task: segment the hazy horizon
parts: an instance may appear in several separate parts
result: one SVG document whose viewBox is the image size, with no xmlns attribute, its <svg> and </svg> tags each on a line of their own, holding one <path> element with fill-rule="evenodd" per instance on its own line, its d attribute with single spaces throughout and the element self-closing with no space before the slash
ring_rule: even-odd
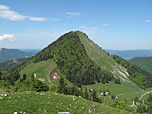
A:
<svg viewBox="0 0 152 114">
<path fill-rule="evenodd" d="M 144 50 L 142 51 L 146 50 L 144 51 L 149 50 L 151 51 L 152 49 L 106 49 L 102 48 L 102 49 L 106 50 L 110 50 L 113 51 L 111 50 L 116 51 L 129 51 L 140 50 Z M 41 48 L 13 48 L 1 47 L 0 49 L 4 48 L 7 49 L 13 49 L 26 50 L 41 50 L 45 48 L 39 49 Z"/>
</svg>

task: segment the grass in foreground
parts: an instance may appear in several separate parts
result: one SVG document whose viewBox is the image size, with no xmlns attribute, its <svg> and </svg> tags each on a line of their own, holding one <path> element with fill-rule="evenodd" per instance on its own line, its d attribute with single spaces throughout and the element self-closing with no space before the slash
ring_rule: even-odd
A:
<svg viewBox="0 0 152 114">
<path fill-rule="evenodd" d="M 58 114 L 58 112 L 69 112 L 72 114 L 85 114 L 92 113 L 99 114 L 97 113 L 110 114 L 128 114 L 130 113 L 123 110 L 119 110 L 119 112 L 117 112 L 117 109 L 109 107 L 109 106 L 102 104 L 101 104 L 94 102 L 89 101 L 80 97 L 71 96 L 67 95 L 58 94 L 58 93 L 49 92 L 43 93 L 45 92 L 36 93 L 38 92 L 22 92 L 24 93 L 19 92 L 17 93 L 15 93 L 7 94 L 7 97 L 4 93 L 5 96 L 1 97 L 0 102 L 0 113 L 3 114 L 13 114 L 14 112 L 30 114 L 36 113 L 39 114 Z"/>
</svg>

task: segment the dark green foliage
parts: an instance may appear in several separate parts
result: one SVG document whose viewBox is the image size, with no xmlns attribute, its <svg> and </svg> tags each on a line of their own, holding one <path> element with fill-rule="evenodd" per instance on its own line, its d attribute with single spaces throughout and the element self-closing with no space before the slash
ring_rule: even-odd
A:
<svg viewBox="0 0 152 114">
<path fill-rule="evenodd" d="M 12 71 L 14 72 L 9 73 L 10 78 L 12 82 L 13 82 L 17 81 L 20 77 L 19 71 L 17 70 Z"/>
<path fill-rule="evenodd" d="M 148 114 L 152 114 L 152 94 L 150 94 L 148 98 L 147 99 L 146 105 L 147 104 L 148 105 L 147 112 Z"/>
<path fill-rule="evenodd" d="M 13 81 L 12 81 L 9 73 L 5 71 L 1 71 L 3 72 L 0 72 L 0 86 L 8 87 L 14 84 Z"/>
<path fill-rule="evenodd" d="M 122 110 L 123 109 L 127 109 L 128 108 L 128 104 L 126 102 L 122 101 L 115 101 L 114 105 L 113 103 L 114 107 L 118 108 Z"/>
<path fill-rule="evenodd" d="M 89 95 L 87 89 L 88 88 L 85 88 L 85 92 L 84 93 L 81 87 L 81 89 L 74 85 L 70 86 L 66 83 L 64 82 L 64 78 L 60 78 L 60 82 L 59 80 L 60 84 L 59 82 L 58 92 L 61 93 L 69 95 L 81 96 L 82 97 L 89 100 L 101 103 L 102 101 L 102 99 L 97 97 L 96 92 L 94 89 L 92 92 L 90 97 L 89 99 Z"/>
<path fill-rule="evenodd" d="M 66 86 L 63 78 L 61 78 L 59 82 L 59 92 L 62 93 L 67 93 L 67 88 L 64 86 Z"/>
<path fill-rule="evenodd" d="M 23 81 L 27 80 L 26 79 L 26 74 L 23 74 Z"/>
<path fill-rule="evenodd" d="M 64 85 L 64 80 L 61 76 L 60 82 L 59 82 L 61 87 L 65 86 Z"/>
<path fill-rule="evenodd" d="M 130 78 L 133 82 L 134 82 L 140 87 L 144 89 L 152 86 L 152 74 L 149 73 L 144 70 L 143 70 L 139 67 L 137 67 L 137 66 L 130 63 L 120 57 L 116 55 L 113 55 L 113 59 L 118 63 L 127 69 L 128 74 L 129 72 Z"/>
<path fill-rule="evenodd" d="M 151 93 L 147 99 L 148 102 L 151 102 L 152 105 L 152 95 Z"/>
<path fill-rule="evenodd" d="M 10 88 L 8 87 L 15 84 L 14 83 L 18 78 L 19 80 L 20 75 L 18 71 L 16 70 L 11 73 L 4 71 L 0 72 L 0 85 L 6 87 Z"/>
<path fill-rule="evenodd" d="M 26 80 L 26 73 L 25 75 L 24 73 L 22 78 L 20 78 L 20 82 L 22 82 Z"/>
<path fill-rule="evenodd" d="M 144 105 L 140 105 L 139 107 L 138 105 L 137 112 L 140 113 L 146 113 L 147 111 L 146 107 Z"/>
<path fill-rule="evenodd" d="M 50 45 L 35 56 L 34 61 L 34 62 L 38 62 L 40 61 L 54 58 L 55 62 L 56 62 L 58 67 L 62 74 L 66 75 L 66 78 L 71 82 L 75 84 L 80 87 L 82 86 L 80 85 L 86 85 L 93 84 L 97 82 L 100 82 L 107 83 L 112 80 L 113 76 L 111 73 L 103 70 L 93 61 L 89 58 L 83 45 L 80 40 L 78 35 L 77 32 L 70 32 L 62 36 L 56 41 L 54 42 Z"/>
<path fill-rule="evenodd" d="M 23 74 L 23 76 L 24 77 L 20 78 L 20 82 L 19 83 L 15 83 L 15 86 L 12 87 L 13 90 L 17 92 L 17 91 L 21 92 L 26 91 L 38 91 L 36 92 L 44 91 L 48 91 L 49 90 L 49 86 L 43 82 L 39 81 L 41 80 L 34 79 L 33 75 L 30 79 L 28 79 L 26 78 L 26 74 Z"/>
<path fill-rule="evenodd" d="M 117 97 L 115 95 L 111 95 L 111 99 L 115 100 L 114 99 Z"/>
<path fill-rule="evenodd" d="M 78 87 L 74 85 L 73 86 L 69 86 L 66 82 L 65 84 L 64 78 L 61 77 L 59 81 L 59 87 L 58 92 L 60 93 L 72 95 L 80 96 L 82 92 L 78 89 Z"/>
<path fill-rule="evenodd" d="M 121 84 L 120 79 L 120 78 L 116 79 L 115 80 L 115 84 Z"/>
<path fill-rule="evenodd" d="M 152 94 L 150 94 L 148 98 L 147 99 L 146 105 L 147 104 L 148 105 L 147 112 L 149 112 L 149 114 L 151 114 L 152 112 Z"/>
<path fill-rule="evenodd" d="M 126 104 L 127 103 L 127 99 L 125 99 Z"/>
<path fill-rule="evenodd" d="M 150 104 L 147 109 L 148 114 L 152 114 L 152 104 Z"/>
<path fill-rule="evenodd" d="M 31 88 L 31 90 L 38 91 L 36 92 L 44 91 L 48 91 L 49 89 L 49 87 L 45 84 L 42 82 L 38 80 L 34 80 L 32 83 Z"/>
<path fill-rule="evenodd" d="M 138 97 L 135 97 L 134 101 L 136 102 L 134 103 L 138 102 Z"/>
<path fill-rule="evenodd" d="M 0 85 L 8 88 L 13 85 L 14 85 L 14 82 L 19 79 L 20 75 L 18 71 L 19 70 L 16 70 L 11 73 L 4 71 L 0 72 Z"/>
<path fill-rule="evenodd" d="M 31 79 L 33 82 L 34 80 L 34 74 L 32 74 Z"/>
<path fill-rule="evenodd" d="M 93 89 L 91 96 L 91 101 L 93 101 L 98 102 L 97 93 L 96 95 L 96 90 Z"/>
</svg>

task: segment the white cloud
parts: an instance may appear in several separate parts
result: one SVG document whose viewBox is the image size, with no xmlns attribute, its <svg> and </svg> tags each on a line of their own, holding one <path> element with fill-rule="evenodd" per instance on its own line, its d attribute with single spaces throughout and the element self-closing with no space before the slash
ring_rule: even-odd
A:
<svg viewBox="0 0 152 114">
<path fill-rule="evenodd" d="M 29 20 L 34 21 L 46 21 L 47 19 L 46 18 L 38 17 L 29 17 L 28 16 Z"/>
<path fill-rule="evenodd" d="M 109 26 L 111 24 L 103 24 L 103 26 Z"/>
<path fill-rule="evenodd" d="M 25 16 L 21 14 L 17 13 L 19 12 L 11 11 L 9 7 L 4 5 L 0 5 L 0 18 L 6 19 L 14 21 L 24 20 L 27 19 L 31 21 L 44 21 L 48 20 L 45 18 L 39 17 Z"/>
<path fill-rule="evenodd" d="M 79 26 L 80 28 L 87 29 L 97 29 L 97 27 L 91 27 L 83 26 Z"/>
<path fill-rule="evenodd" d="M 7 10 L 0 10 L 0 18 L 2 18 L 12 20 L 14 21 L 19 20 L 23 20 L 27 17 L 26 16 L 18 14 L 18 13 L 13 11 Z"/>
<path fill-rule="evenodd" d="M 81 15 L 81 13 L 79 12 L 67 12 L 66 14 L 71 17 L 79 15 Z"/>
<path fill-rule="evenodd" d="M 152 20 L 146 20 L 144 21 L 148 23 L 152 22 Z"/>
<path fill-rule="evenodd" d="M 14 34 L 5 34 L 1 36 L 0 37 L 0 41 L 6 39 L 11 40 L 9 41 L 14 41 L 15 39 L 14 38 Z"/>
<path fill-rule="evenodd" d="M 0 5 L 0 10 L 8 10 L 10 8 L 4 5 Z"/>
<path fill-rule="evenodd" d="M 58 21 L 62 19 L 56 18 L 51 18 L 52 21 Z"/>
</svg>

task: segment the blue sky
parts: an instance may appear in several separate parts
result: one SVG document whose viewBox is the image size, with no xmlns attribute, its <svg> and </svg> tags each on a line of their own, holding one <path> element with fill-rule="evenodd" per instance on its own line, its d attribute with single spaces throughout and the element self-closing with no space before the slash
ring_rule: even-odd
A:
<svg viewBox="0 0 152 114">
<path fill-rule="evenodd" d="M 128 49 L 152 49 L 152 0 L 0 0 L 0 48 L 4 47 L 7 48 L 37 49 L 41 49 L 45 47 L 55 40 L 60 36 L 65 33 L 74 30 L 79 30 L 87 33 L 90 38 L 91 39 L 100 46 L 105 49 L 117 49 L 121 50 Z"/>
</svg>

